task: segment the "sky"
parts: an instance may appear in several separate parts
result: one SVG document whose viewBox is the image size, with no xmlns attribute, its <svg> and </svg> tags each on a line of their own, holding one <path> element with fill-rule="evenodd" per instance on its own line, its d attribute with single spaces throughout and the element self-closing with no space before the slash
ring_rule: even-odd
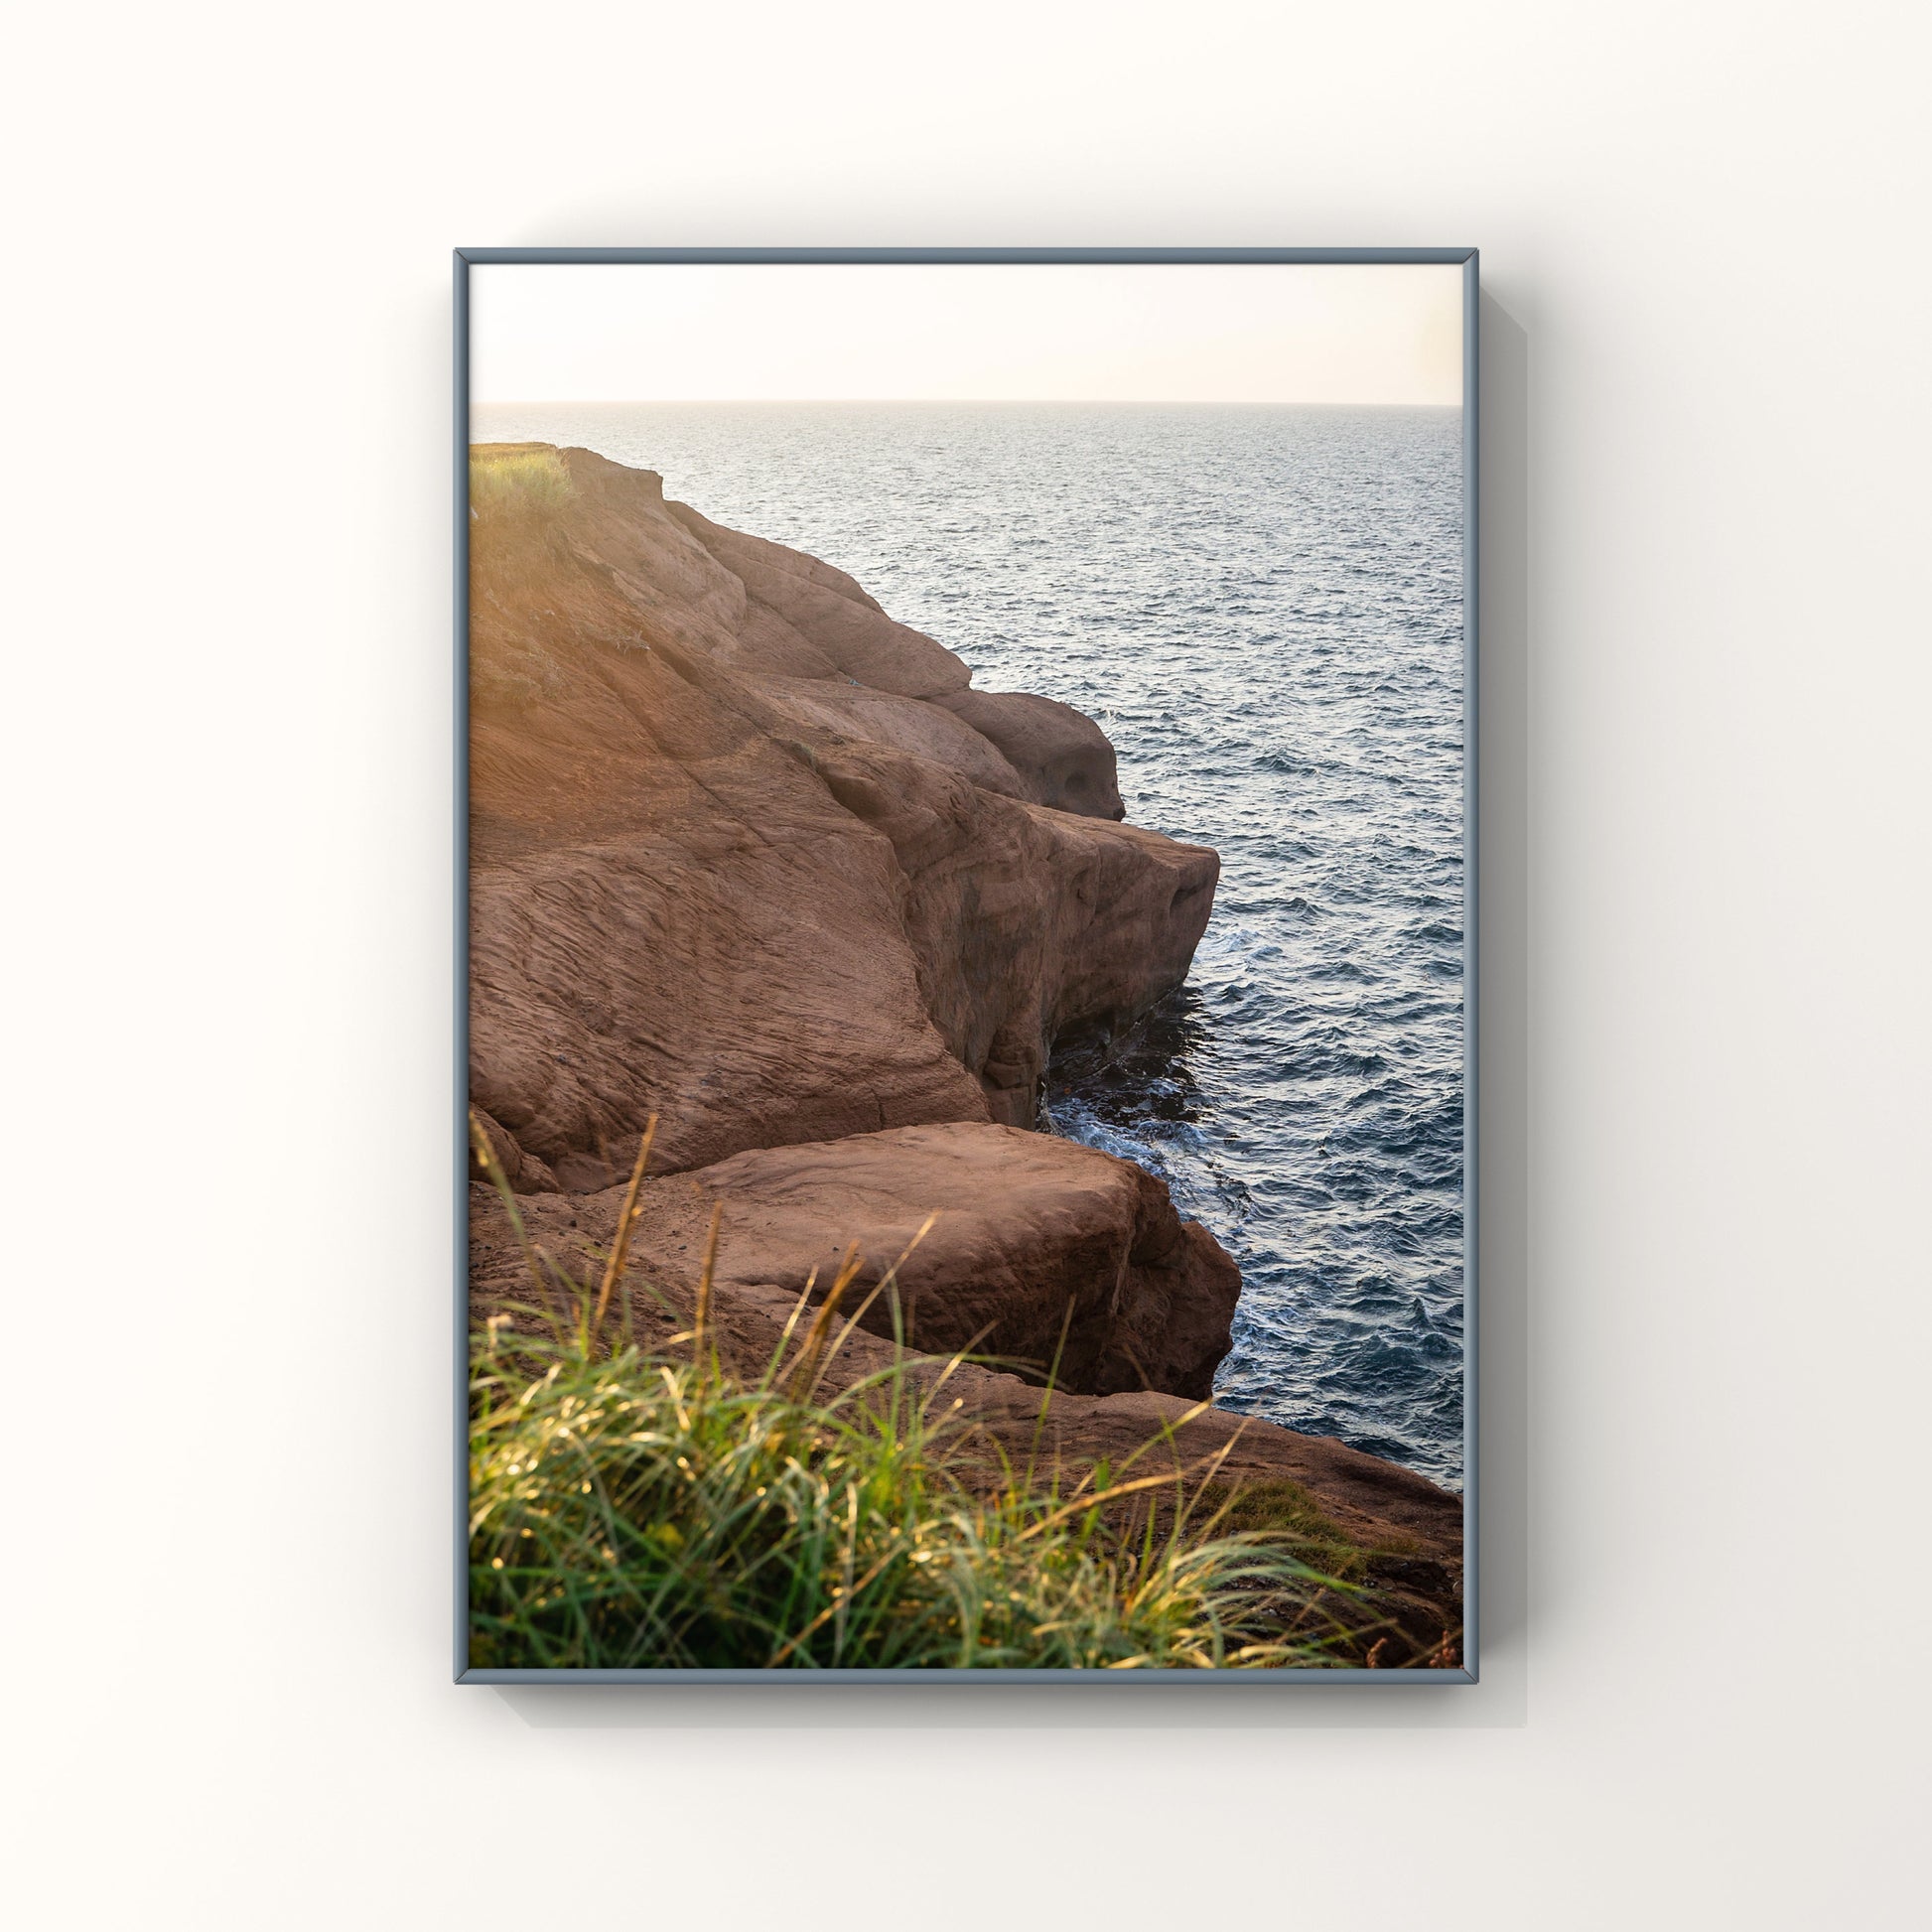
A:
<svg viewBox="0 0 1932 1932">
<path fill-rule="evenodd" d="M 1461 267 L 1454 265 L 1204 264 L 561 264 L 477 266 L 472 269 L 472 401 L 1009 400 L 1455 404 L 1461 400 Z"/>
</svg>

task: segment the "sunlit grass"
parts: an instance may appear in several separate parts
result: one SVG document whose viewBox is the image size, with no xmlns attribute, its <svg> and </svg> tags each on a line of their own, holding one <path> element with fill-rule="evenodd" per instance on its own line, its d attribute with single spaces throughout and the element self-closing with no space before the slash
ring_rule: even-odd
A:
<svg viewBox="0 0 1932 1932">
<path fill-rule="evenodd" d="M 545 515 L 553 513 L 577 493 L 559 454 L 553 450 L 508 446 L 498 449 L 473 450 L 470 462 L 470 490 L 472 507 L 480 518 L 523 512 Z"/>
<path fill-rule="evenodd" d="M 816 1310 L 802 1295 L 771 1359 L 756 1379 L 728 1374 L 712 1344 L 708 1255 L 691 1329 L 653 1354 L 629 1336 L 625 1245 L 649 1143 L 645 1141 L 599 1287 L 577 1283 L 527 1240 L 515 1201 L 480 1133 L 478 1146 L 529 1260 L 543 1333 L 533 1337 L 492 1322 L 474 1340 L 470 1443 L 471 1663 L 483 1668 L 1261 1668 L 1343 1664 L 1343 1633 L 1321 1606 L 1349 1588 L 1310 1564 L 1296 1534 L 1229 1529 L 1226 1504 L 1201 1504 L 1221 1461 L 1182 1468 L 1172 1426 L 1115 1468 L 1102 1463 L 1069 1476 L 1011 1460 L 974 1438 L 948 1385 L 959 1364 L 909 1358 L 849 1384 L 829 1373 L 857 1315 L 838 1316 L 859 1262 L 852 1254 Z"/>
</svg>

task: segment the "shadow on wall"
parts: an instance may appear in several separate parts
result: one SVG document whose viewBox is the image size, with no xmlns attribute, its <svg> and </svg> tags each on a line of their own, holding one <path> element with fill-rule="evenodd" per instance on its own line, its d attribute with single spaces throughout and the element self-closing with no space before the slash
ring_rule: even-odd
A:
<svg viewBox="0 0 1932 1932">
<path fill-rule="evenodd" d="M 1528 335 L 1492 295 L 1481 295 L 1479 773 L 1481 807 L 1477 867 L 1481 897 L 1477 1086 L 1480 1126 L 1478 1370 L 1480 1508 L 1476 1548 L 1481 1681 L 1476 1687 L 1407 1684 L 1395 1673 L 1384 1683 L 1282 1682 L 1244 1674 L 1238 1695 L 1233 1674 L 1212 1683 L 1044 1682 L 1036 1686 L 980 1683 L 829 1685 L 791 1676 L 768 1686 L 498 1687 L 494 1695 L 536 1728 L 1509 1728 L 1528 1723 Z"/>
</svg>

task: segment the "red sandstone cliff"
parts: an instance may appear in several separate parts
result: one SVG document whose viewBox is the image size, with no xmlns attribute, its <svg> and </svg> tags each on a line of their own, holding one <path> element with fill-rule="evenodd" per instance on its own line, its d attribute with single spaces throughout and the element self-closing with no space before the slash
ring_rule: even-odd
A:
<svg viewBox="0 0 1932 1932">
<path fill-rule="evenodd" d="M 932 639 L 888 618 L 843 572 L 665 503 L 658 478 L 573 450 L 563 456 L 576 494 L 560 508 L 483 519 L 473 530 L 473 1038 L 477 1100 L 511 1134 L 529 1186 L 595 1187 L 627 1164 L 647 1115 L 659 1113 L 658 1169 L 698 1167 L 740 1151 L 943 1120 L 1033 1124 L 1047 1050 L 1062 1034 L 1123 1028 L 1183 977 L 1212 903 L 1216 856 L 1125 825 L 1107 740 L 1079 714 L 1043 699 L 970 691 L 966 666 Z"/>
</svg>

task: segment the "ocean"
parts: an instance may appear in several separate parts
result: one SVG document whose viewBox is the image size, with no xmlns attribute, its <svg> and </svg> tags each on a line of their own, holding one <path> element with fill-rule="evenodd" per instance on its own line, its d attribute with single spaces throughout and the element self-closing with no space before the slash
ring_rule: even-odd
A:
<svg viewBox="0 0 1932 1932">
<path fill-rule="evenodd" d="M 490 404 L 474 413 L 476 440 L 550 440 L 662 473 L 667 492 L 716 520 L 810 552 L 852 573 L 887 611 L 960 653 L 982 689 L 1041 692 L 1086 711 L 1115 743 L 1130 821 L 1217 848 L 1223 867 L 1214 912 L 1189 977 L 1106 1063 L 1055 1062 L 1043 1126 L 1143 1164 L 1231 1251 L 1245 1281 L 1217 1402 L 1361 1448 L 1459 1488 L 1463 1442 L 1463 593 L 1461 420 L 1458 409 L 1079 404 Z"/>
</svg>

